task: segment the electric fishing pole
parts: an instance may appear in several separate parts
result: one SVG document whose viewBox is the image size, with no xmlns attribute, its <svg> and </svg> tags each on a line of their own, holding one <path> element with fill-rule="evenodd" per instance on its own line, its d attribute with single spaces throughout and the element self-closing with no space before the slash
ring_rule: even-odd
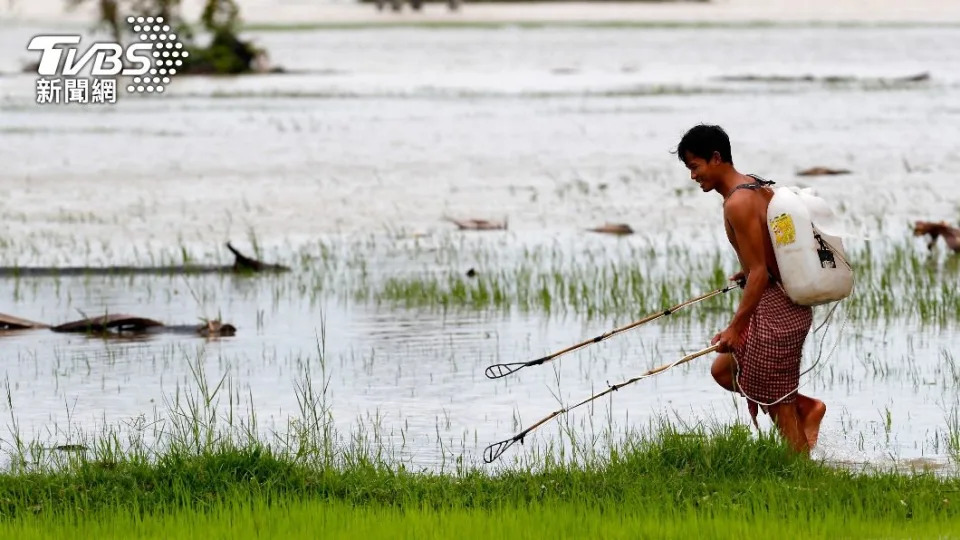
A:
<svg viewBox="0 0 960 540">
<path fill-rule="evenodd" d="M 591 344 L 598 343 L 615 335 L 671 314 L 685 307 L 692 305 L 720 294 L 725 293 L 735 288 L 744 286 L 742 280 L 736 283 L 689 300 L 660 312 L 655 313 L 622 327 L 612 330 L 600 335 L 544 357 L 525 362 L 504 363 L 488 366 L 485 370 L 485 375 L 490 379 L 498 379 L 516 372 L 526 367 L 540 365 Z"/>
<path fill-rule="evenodd" d="M 508 449 L 518 441 L 522 443 L 526 435 L 552 419 L 617 390 L 640 380 L 657 374 L 717 350 L 720 345 L 715 345 L 690 354 L 675 362 L 670 363 L 648 371 L 643 374 L 618 384 L 612 385 L 607 389 L 588 398 L 572 406 L 560 409 L 543 418 L 511 438 L 492 444 L 485 448 L 483 455 L 484 462 L 489 464 L 496 460 Z"/>
</svg>

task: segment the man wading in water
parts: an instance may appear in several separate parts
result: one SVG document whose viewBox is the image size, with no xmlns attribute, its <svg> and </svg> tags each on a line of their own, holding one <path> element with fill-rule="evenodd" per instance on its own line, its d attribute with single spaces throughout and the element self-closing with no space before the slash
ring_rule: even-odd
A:
<svg viewBox="0 0 960 540">
<path fill-rule="evenodd" d="M 736 281 L 746 278 L 742 299 L 730 325 L 712 339 L 712 343 L 719 345 L 719 354 L 712 367 L 712 374 L 719 385 L 730 391 L 737 391 L 747 398 L 751 416 L 755 424 L 759 405 L 770 415 L 781 434 L 795 451 L 807 454 L 816 443 L 826 407 L 822 401 L 797 393 L 803 345 L 812 324 L 812 308 L 794 304 L 779 285 L 780 275 L 766 223 L 767 209 L 773 193 L 764 180 L 739 173 L 733 166 L 729 138 L 720 126 L 697 125 L 685 134 L 677 148 L 678 157 L 690 170 L 692 179 L 698 183 L 704 192 L 717 191 L 723 198 L 724 219 L 727 236 L 738 256 L 742 270 L 730 279 Z"/>
</svg>

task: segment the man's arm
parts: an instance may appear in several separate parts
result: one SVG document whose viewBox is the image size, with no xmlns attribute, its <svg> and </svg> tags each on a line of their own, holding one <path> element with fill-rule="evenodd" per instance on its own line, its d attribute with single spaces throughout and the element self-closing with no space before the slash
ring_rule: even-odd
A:
<svg viewBox="0 0 960 540">
<path fill-rule="evenodd" d="M 759 199 L 751 193 L 741 193 L 730 197 L 724 209 L 725 218 L 729 223 L 734 235 L 743 269 L 747 276 L 747 281 L 740 304 L 728 328 L 713 341 L 720 342 L 722 352 L 740 344 L 740 338 L 746 329 L 753 314 L 756 310 L 769 281 L 768 269 L 765 258 L 764 237 L 765 231 L 757 215 L 756 205 Z"/>
<path fill-rule="evenodd" d="M 734 281 L 741 285 L 741 288 L 743 288 L 744 284 L 739 282 L 745 279 L 747 266 L 745 264 L 742 257 L 737 252 L 738 261 L 740 265 L 740 269 L 736 272 L 730 277 L 730 281 Z"/>
</svg>

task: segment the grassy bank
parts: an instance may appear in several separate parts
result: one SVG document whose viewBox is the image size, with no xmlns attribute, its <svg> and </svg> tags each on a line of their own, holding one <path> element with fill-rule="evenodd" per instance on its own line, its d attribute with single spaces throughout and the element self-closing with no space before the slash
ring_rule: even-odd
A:
<svg viewBox="0 0 960 540">
<path fill-rule="evenodd" d="M 412 471 L 367 457 L 364 453 L 331 449 L 299 456 L 253 443 L 242 446 L 216 444 L 196 451 L 175 447 L 153 458 L 118 458 L 112 461 L 76 459 L 52 469 L 12 471 L 0 477 L 0 536 L 21 538 L 64 537 L 82 532 L 83 537 L 121 537 L 136 529 L 143 538 L 310 536 L 318 530 L 329 536 L 419 537 L 534 537 L 633 537 L 645 534 L 679 537 L 695 533 L 719 536 L 775 530 L 821 536 L 926 536 L 960 528 L 960 507 L 954 499 L 960 490 L 960 479 L 938 477 L 929 473 L 855 472 L 796 457 L 774 438 L 753 435 L 745 426 L 683 430 L 665 424 L 646 436 L 635 436 L 605 456 L 573 461 L 549 454 L 518 468 L 479 468 L 461 463 L 457 470 L 447 474 Z"/>
<path fill-rule="evenodd" d="M 70 452 L 20 438 L 9 388 L 7 397 L 13 441 L 7 451 L 7 470 L 0 475 L 0 538 L 162 538 L 353 537 L 550 537 L 725 536 L 774 532 L 819 537 L 925 537 L 960 530 L 960 476 L 923 471 L 858 470 L 795 456 L 771 433 L 757 434 L 745 425 L 677 425 L 661 419 L 639 432 L 611 427 L 597 439 L 562 426 L 560 440 L 527 441 L 526 453 L 514 450 L 488 467 L 466 451 L 437 469 L 420 469 L 396 457 L 388 443 L 360 428 L 344 435 L 336 432 L 328 401 L 324 325 L 317 343 L 321 372 L 316 382 L 308 368 L 293 388 L 301 411 L 282 428 L 263 432 L 252 409 L 247 417 L 241 415 L 239 395 L 228 381 L 207 379 L 199 357 L 191 367 L 196 383 L 165 399 L 166 415 L 88 437 L 78 432 Z M 956 455 L 957 423 L 950 423 L 951 445 Z"/>
<path fill-rule="evenodd" d="M 528 539 L 553 538 L 722 538 L 741 537 L 766 538 L 776 531 L 775 537 L 832 538 L 954 538 L 959 522 L 948 520 L 904 521 L 893 517 L 867 521 L 849 518 L 837 512 L 825 515 L 800 515 L 786 521 L 763 515 L 746 516 L 736 513 L 708 515 L 688 510 L 664 516 L 643 506 L 585 506 L 566 503 L 544 504 L 496 509 L 456 509 L 437 511 L 422 508 L 404 509 L 393 507 L 358 507 L 339 502 L 287 499 L 271 501 L 228 501 L 201 512 L 185 510 L 159 515 L 142 516 L 128 511 L 101 514 L 79 518 L 30 518 L 0 525 L 0 534 L 17 539 L 129 538 L 162 539 L 329 538 L 495 538 Z"/>
</svg>

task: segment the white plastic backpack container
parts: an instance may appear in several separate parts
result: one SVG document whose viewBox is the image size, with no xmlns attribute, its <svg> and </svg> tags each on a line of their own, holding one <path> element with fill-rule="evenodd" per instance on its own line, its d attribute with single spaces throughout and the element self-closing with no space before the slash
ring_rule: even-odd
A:
<svg viewBox="0 0 960 540">
<path fill-rule="evenodd" d="M 811 216 L 811 208 L 817 212 L 818 218 L 826 222 L 832 215 L 824 202 L 807 191 L 789 187 L 775 188 L 767 210 L 767 224 L 784 290 L 794 303 L 806 306 L 814 306 L 845 299 L 853 290 L 853 272 L 847 261 L 841 238 L 823 232 Z"/>
</svg>

